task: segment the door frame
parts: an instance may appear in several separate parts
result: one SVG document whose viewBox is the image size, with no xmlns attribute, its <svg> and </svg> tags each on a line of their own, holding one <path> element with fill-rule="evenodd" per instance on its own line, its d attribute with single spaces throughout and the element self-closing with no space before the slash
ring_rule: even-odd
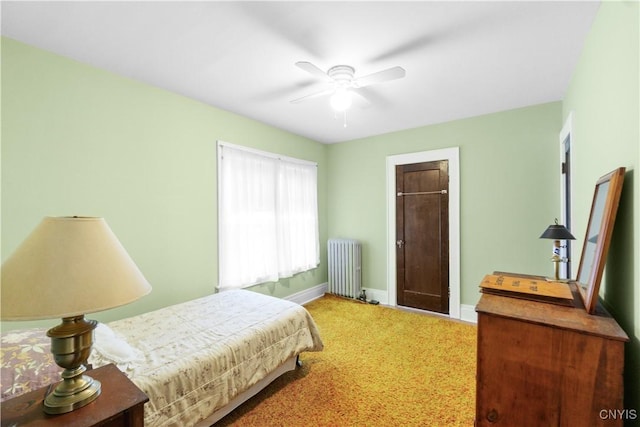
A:
<svg viewBox="0 0 640 427">
<path fill-rule="evenodd" d="M 388 305 L 397 307 L 396 270 L 396 175 L 395 169 L 397 165 L 401 165 L 434 161 L 447 160 L 449 169 L 449 304 L 449 318 L 461 319 L 460 292 L 460 190 L 459 167 L 459 147 L 452 147 L 443 149 L 395 155 L 387 156 L 386 161 L 387 201 L 387 279 Z"/>
<path fill-rule="evenodd" d="M 575 168 L 573 152 L 574 152 L 573 112 L 572 110 L 568 115 L 559 134 L 559 170 L 561 171 L 565 156 L 566 149 L 564 141 L 568 141 L 569 147 L 569 155 L 570 169 L 569 173 L 573 174 L 572 169 Z M 566 195 L 567 189 L 565 185 L 565 177 L 560 172 L 560 190 L 561 224 L 567 226 L 567 213 L 572 216 L 572 209 L 574 205 L 573 200 L 573 181 L 569 179 L 569 207 L 567 205 L 567 199 Z M 567 245 L 562 245 L 560 252 L 561 258 L 570 258 L 572 263 L 572 275 L 575 275 L 577 268 L 577 263 L 572 260 L 574 247 L 567 251 Z M 571 279 L 567 273 L 567 263 L 561 262 L 559 271 L 560 277 Z M 571 228 L 573 228 L 573 221 L 571 221 Z M 569 243 L 565 241 L 566 244 L 571 244 Z M 569 208 L 569 212 L 566 211 Z"/>
</svg>

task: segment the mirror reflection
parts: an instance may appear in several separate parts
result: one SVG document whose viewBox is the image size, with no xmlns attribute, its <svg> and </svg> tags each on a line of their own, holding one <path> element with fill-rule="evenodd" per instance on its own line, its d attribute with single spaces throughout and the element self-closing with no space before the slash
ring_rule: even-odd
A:
<svg viewBox="0 0 640 427">
<path fill-rule="evenodd" d="M 586 290 L 589 283 L 589 279 L 591 274 L 601 227 L 609 184 L 611 182 L 607 181 L 597 186 L 595 198 L 590 220 L 587 231 L 586 241 L 584 243 L 583 262 L 583 267 L 580 271 L 580 275 L 578 278 L 579 285 Z"/>
</svg>

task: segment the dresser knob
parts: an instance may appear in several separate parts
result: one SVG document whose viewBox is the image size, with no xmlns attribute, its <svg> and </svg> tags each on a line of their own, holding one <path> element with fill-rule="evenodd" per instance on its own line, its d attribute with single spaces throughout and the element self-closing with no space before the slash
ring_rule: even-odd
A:
<svg viewBox="0 0 640 427">
<path fill-rule="evenodd" d="M 495 409 L 491 409 L 487 414 L 486 419 L 491 423 L 495 423 L 498 419 L 498 413 Z"/>
</svg>

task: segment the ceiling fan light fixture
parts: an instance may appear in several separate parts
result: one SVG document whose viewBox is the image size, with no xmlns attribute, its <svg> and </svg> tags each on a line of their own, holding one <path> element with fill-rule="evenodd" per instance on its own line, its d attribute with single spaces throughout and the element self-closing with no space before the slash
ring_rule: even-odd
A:
<svg viewBox="0 0 640 427">
<path fill-rule="evenodd" d="M 292 103 L 298 103 L 308 99 L 314 98 L 327 95 L 331 95 L 330 100 L 330 105 L 335 113 L 344 113 L 346 127 L 346 111 L 351 107 L 354 94 L 369 105 L 369 100 L 356 90 L 376 84 L 398 79 L 405 77 L 406 71 L 401 67 L 397 66 L 369 74 L 359 78 L 354 77 L 355 71 L 354 67 L 347 65 L 337 65 L 332 67 L 326 72 L 310 62 L 304 61 L 299 61 L 294 64 L 299 68 L 316 77 L 326 81 L 330 86 L 324 90 L 307 95 L 290 101 Z"/>
<path fill-rule="evenodd" d="M 333 109 L 338 112 L 342 112 L 347 110 L 352 104 L 352 96 L 350 92 L 347 88 L 340 87 L 336 90 L 330 99 L 330 104 Z"/>
</svg>

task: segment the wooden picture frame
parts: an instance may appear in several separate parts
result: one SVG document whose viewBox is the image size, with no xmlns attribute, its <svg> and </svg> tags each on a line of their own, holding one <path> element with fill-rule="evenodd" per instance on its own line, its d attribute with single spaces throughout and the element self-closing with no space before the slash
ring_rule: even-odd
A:
<svg viewBox="0 0 640 427">
<path fill-rule="evenodd" d="M 605 265 L 624 179 L 625 167 L 620 167 L 600 178 L 596 183 L 585 239 L 576 280 L 578 289 L 583 299 L 586 311 L 592 315 L 595 311 L 598 299 L 600 284 Z"/>
</svg>

